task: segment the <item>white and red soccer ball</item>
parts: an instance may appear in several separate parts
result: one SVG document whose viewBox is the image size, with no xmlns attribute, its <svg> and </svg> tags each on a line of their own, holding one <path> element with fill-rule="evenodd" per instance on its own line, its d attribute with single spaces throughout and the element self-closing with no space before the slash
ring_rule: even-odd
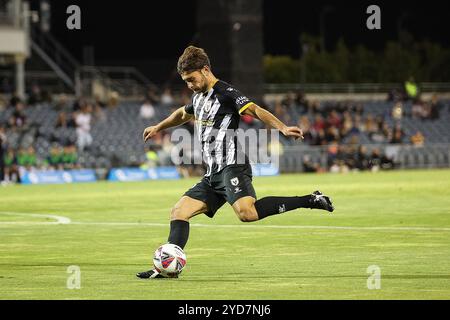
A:
<svg viewBox="0 0 450 320">
<path fill-rule="evenodd" d="M 153 259 L 153 263 L 156 271 L 158 271 L 162 276 L 169 277 L 173 277 L 178 275 L 182 271 L 186 264 L 186 255 L 182 249 L 178 246 L 173 244 L 168 243 L 161 246 L 155 251 Z"/>
</svg>

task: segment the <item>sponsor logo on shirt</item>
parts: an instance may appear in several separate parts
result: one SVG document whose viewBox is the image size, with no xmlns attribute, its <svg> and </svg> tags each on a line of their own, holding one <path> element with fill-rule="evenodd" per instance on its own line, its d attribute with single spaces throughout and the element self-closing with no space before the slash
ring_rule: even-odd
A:
<svg viewBox="0 0 450 320">
<path fill-rule="evenodd" d="M 248 102 L 250 102 L 250 100 L 245 96 L 241 96 L 237 98 L 236 99 L 236 104 L 239 105 L 243 105 Z"/>
</svg>

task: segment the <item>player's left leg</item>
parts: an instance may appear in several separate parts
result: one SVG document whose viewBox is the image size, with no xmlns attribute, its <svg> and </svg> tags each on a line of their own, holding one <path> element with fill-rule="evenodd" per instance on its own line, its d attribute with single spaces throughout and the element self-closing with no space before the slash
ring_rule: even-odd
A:
<svg viewBox="0 0 450 320">
<path fill-rule="evenodd" d="M 313 194 L 297 197 L 298 196 L 288 197 L 282 197 L 270 196 L 257 200 L 251 196 L 245 196 L 236 200 L 232 205 L 235 212 L 241 221 L 248 222 L 257 221 L 269 216 L 301 208 L 320 209 L 332 212 L 334 208 L 330 198 L 317 191 L 311 193 Z"/>
<path fill-rule="evenodd" d="M 245 166 L 227 168 L 223 174 L 223 181 L 226 191 L 226 199 L 231 205 L 241 221 L 246 222 L 257 221 L 272 215 L 278 214 L 300 208 L 320 209 L 332 212 L 334 209 L 331 199 L 327 196 L 323 195 L 320 191 L 316 191 L 311 194 L 300 196 L 283 197 L 277 196 L 271 196 L 256 200 L 256 194 L 252 182 L 251 169 Z"/>
</svg>

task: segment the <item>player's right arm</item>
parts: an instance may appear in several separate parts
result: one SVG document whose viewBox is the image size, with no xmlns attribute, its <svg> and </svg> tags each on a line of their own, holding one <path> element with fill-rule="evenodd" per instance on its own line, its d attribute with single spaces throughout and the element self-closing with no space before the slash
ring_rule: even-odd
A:
<svg viewBox="0 0 450 320">
<path fill-rule="evenodd" d="M 184 123 L 192 119 L 194 115 L 186 112 L 184 105 L 175 111 L 168 117 L 156 125 L 154 126 L 150 126 L 145 129 L 143 133 L 143 138 L 145 142 L 152 138 L 160 131 L 171 127 L 175 127 Z"/>
</svg>

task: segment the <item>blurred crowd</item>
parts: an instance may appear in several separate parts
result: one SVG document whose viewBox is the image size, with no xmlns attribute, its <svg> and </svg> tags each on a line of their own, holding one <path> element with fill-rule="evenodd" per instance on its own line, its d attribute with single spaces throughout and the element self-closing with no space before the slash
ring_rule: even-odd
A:
<svg viewBox="0 0 450 320">
<path fill-rule="evenodd" d="M 0 123 L 0 182 L 7 183 L 20 182 L 25 171 L 46 170 L 67 170 L 80 168 L 78 161 L 78 147 L 75 141 L 66 140 L 62 141 L 53 140 L 48 151 L 48 156 L 43 158 L 37 153 L 33 144 L 22 143 L 23 138 L 27 132 L 34 131 L 35 135 L 34 139 L 39 136 L 38 125 L 32 119 L 28 119 L 25 113 L 26 108 L 33 108 L 33 104 L 13 96 L 3 107 L 0 112 L 4 112 L 9 108 L 13 110 L 10 116 L 5 123 Z M 14 146 L 7 138 L 12 134 L 16 134 L 17 138 Z M 38 103 L 33 97 L 29 97 L 31 103 Z"/>
<path fill-rule="evenodd" d="M 389 112 L 382 114 L 365 113 L 362 104 L 354 101 L 320 103 L 316 101 L 309 101 L 305 99 L 302 93 L 289 93 L 284 99 L 275 102 L 270 111 L 285 123 L 298 126 L 304 131 L 305 142 L 311 145 L 323 145 L 358 142 L 358 135 L 363 133 L 367 135 L 371 143 L 389 143 L 393 144 L 415 142 L 416 139 L 405 135 L 401 122 L 403 117 L 408 117 L 422 121 L 439 119 L 440 111 L 443 107 L 436 96 L 432 97 L 430 101 L 424 101 L 420 99 L 413 100 L 412 107 L 406 109 L 404 101 L 396 101 Z M 299 114 L 297 123 L 292 114 Z M 388 124 L 387 119 L 391 120 L 392 125 Z M 415 132 L 420 136 L 422 132 Z"/>
<path fill-rule="evenodd" d="M 0 123 L 0 182 L 7 183 L 20 182 L 25 171 L 47 170 L 62 170 L 81 169 L 78 159 L 81 151 L 88 150 L 92 140 L 90 133 L 91 123 L 93 118 L 97 121 L 106 121 L 102 109 L 105 105 L 97 100 L 91 102 L 81 99 L 69 104 L 71 105 L 70 112 L 65 111 L 68 103 L 67 99 L 63 96 L 57 101 L 52 101 L 51 97 L 40 90 L 37 85 L 33 85 L 25 100 L 12 95 L 10 99 L 6 100 L 0 96 L 0 113 L 10 111 L 10 115 L 4 123 Z M 39 137 L 43 135 L 40 129 L 40 124 L 33 119 L 28 118 L 25 111 L 30 108 L 34 108 L 38 103 L 50 103 L 59 114 L 49 135 L 45 137 L 50 144 L 45 157 L 36 152 L 34 144 Z M 72 139 L 67 136 L 63 137 L 59 136 L 55 133 L 57 128 L 66 128 L 76 131 L 76 138 Z M 23 139 L 29 132 L 33 132 L 33 138 L 32 143 L 28 143 Z M 7 138 L 13 134 L 17 137 L 14 144 Z"/>
<path fill-rule="evenodd" d="M 374 170 L 394 168 L 396 164 L 378 148 L 369 151 L 361 144 L 410 144 L 421 146 L 425 144 L 425 138 L 422 132 L 418 131 L 407 137 L 402 127 L 402 119 L 407 117 L 421 121 L 432 121 L 439 119 L 442 108 L 437 95 L 428 100 L 421 99 L 418 89 L 412 80 L 406 83 L 404 91 L 393 90 L 389 92 L 387 100 L 392 102 L 392 109 L 381 114 L 364 111 L 363 105 L 356 101 L 337 101 L 321 102 L 308 100 L 302 92 L 290 92 L 281 99 L 271 103 L 264 103 L 265 107 L 286 124 L 299 126 L 304 131 L 304 143 L 313 146 L 322 146 L 326 149 L 327 162 L 325 166 L 313 161 L 307 156 L 303 157 L 304 170 L 310 172 L 326 171 L 337 172 L 345 172 L 351 170 Z M 50 95 L 40 90 L 39 86 L 33 85 L 28 93 L 26 101 L 13 96 L 7 101 L 0 94 L 0 114 L 7 110 L 11 111 L 8 119 L 0 124 L 0 181 L 20 181 L 20 175 L 25 170 L 67 170 L 81 167 L 78 160 L 80 153 L 90 151 L 93 141 L 90 128 L 97 123 L 107 122 L 107 108 L 115 108 L 119 105 L 117 96 L 112 95 L 106 102 L 97 97 L 92 99 L 81 98 L 71 102 L 62 94 L 57 101 L 53 101 Z M 26 109 L 43 102 L 50 104 L 58 114 L 54 127 L 55 133 L 58 128 L 73 130 L 75 138 L 62 137 L 52 132 L 48 137 L 50 144 L 47 157 L 41 159 L 33 145 L 22 145 L 20 137 L 34 128 L 36 132 L 35 139 L 41 135 L 38 124 L 26 116 Z M 170 88 L 159 89 L 152 86 L 139 106 L 139 117 L 150 125 L 155 124 L 159 121 L 158 108 L 168 114 L 177 108 L 190 102 L 191 94 L 187 89 L 175 94 Z M 171 165 L 170 155 L 174 146 L 170 139 L 171 130 L 164 130 L 156 135 L 145 152 L 145 162 L 133 164 L 145 168 L 163 165 Z M 179 169 L 183 176 L 199 175 L 203 174 L 203 165 L 180 165 Z M 256 128 L 264 126 L 251 117 L 243 115 L 241 119 L 244 127 Z M 192 160 L 201 158 L 201 154 L 180 150 L 180 156 Z M 16 147 L 11 146 L 7 138 L 9 133 L 16 133 L 19 137 L 19 142 Z M 194 134 L 194 120 L 183 125 L 190 133 Z M 289 144 L 289 140 L 282 140 L 282 144 Z M 368 140 L 361 141 L 362 136 L 366 136 Z"/>
</svg>

